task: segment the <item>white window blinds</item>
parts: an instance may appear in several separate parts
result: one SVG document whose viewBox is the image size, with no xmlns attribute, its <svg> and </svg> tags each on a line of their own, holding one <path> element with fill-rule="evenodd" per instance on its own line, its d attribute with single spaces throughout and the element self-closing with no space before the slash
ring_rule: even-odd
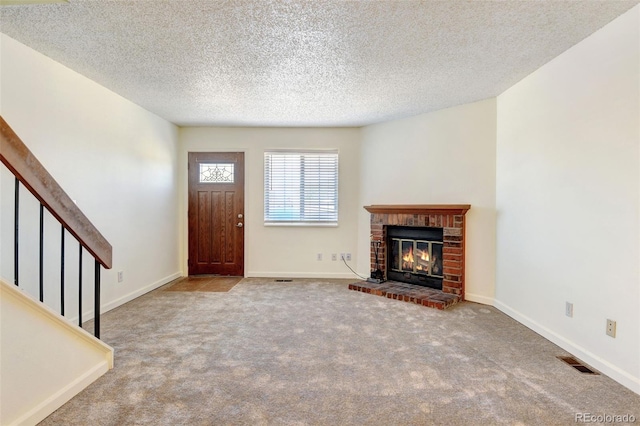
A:
<svg viewBox="0 0 640 426">
<path fill-rule="evenodd" d="M 338 216 L 338 151 L 332 151 L 266 151 L 264 161 L 264 218 L 265 224 L 307 223 L 326 224 L 337 224 Z"/>
</svg>

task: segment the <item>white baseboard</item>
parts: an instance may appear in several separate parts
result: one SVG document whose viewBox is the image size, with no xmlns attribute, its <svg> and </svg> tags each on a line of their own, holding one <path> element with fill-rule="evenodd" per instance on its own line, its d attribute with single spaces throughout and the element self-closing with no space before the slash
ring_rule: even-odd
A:
<svg viewBox="0 0 640 426">
<path fill-rule="evenodd" d="M 176 272 L 155 282 L 132 292 L 113 301 L 108 303 L 101 306 L 101 313 L 107 312 L 132 300 L 158 288 L 168 283 L 173 280 L 182 276 L 182 272 Z"/>
<path fill-rule="evenodd" d="M 494 306 L 507 315 L 539 334 L 607 376 L 636 393 L 640 395 L 640 377 L 636 377 L 614 365 L 546 327 L 497 300 L 494 300 Z"/>
<path fill-rule="evenodd" d="M 354 282 L 362 279 L 350 272 L 344 273 L 332 273 L 296 272 L 259 272 L 251 271 L 244 274 L 248 278 L 306 278 L 329 279 L 354 279 Z"/>
<path fill-rule="evenodd" d="M 136 290 L 101 306 L 101 313 L 103 314 L 124 304 L 132 300 L 158 288 L 179 277 L 183 276 L 181 272 L 176 272 L 142 288 Z M 94 310 L 92 309 L 82 313 L 83 322 L 94 318 Z M 75 317 L 66 318 L 73 323 L 77 323 L 79 317 L 75 316 Z"/>
<path fill-rule="evenodd" d="M 79 393 L 104 374 L 109 371 L 109 363 L 106 361 L 94 367 L 80 376 L 38 405 L 17 419 L 11 424 L 25 426 L 36 425 Z"/>
<path fill-rule="evenodd" d="M 493 297 L 488 297 L 471 293 L 465 293 L 465 300 L 467 301 L 493 306 L 495 301 Z"/>
</svg>

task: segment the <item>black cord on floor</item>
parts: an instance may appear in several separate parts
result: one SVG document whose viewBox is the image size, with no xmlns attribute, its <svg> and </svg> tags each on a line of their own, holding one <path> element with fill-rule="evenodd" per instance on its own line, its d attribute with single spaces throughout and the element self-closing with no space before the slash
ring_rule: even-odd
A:
<svg viewBox="0 0 640 426">
<path fill-rule="evenodd" d="M 341 256 L 341 258 L 345 265 L 358 277 L 363 280 L 365 280 L 368 278 L 361 276 L 350 267 L 347 263 L 344 257 L 345 256 Z"/>
</svg>

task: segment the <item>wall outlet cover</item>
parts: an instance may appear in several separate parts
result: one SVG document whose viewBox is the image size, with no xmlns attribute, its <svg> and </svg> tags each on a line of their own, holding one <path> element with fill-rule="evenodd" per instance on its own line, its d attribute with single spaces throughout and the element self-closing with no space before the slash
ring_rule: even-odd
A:
<svg viewBox="0 0 640 426">
<path fill-rule="evenodd" d="M 606 334 L 614 338 L 616 337 L 616 321 L 608 319 L 607 318 L 606 329 Z"/>
</svg>

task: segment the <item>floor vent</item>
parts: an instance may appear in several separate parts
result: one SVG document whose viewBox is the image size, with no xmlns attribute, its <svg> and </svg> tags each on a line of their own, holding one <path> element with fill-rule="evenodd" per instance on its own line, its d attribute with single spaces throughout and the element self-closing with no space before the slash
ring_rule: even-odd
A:
<svg viewBox="0 0 640 426">
<path fill-rule="evenodd" d="M 292 279 L 276 279 L 273 281 L 278 282 L 292 282 Z"/>
<path fill-rule="evenodd" d="M 575 358 L 570 356 L 558 356 L 557 358 L 563 361 L 569 365 L 582 373 L 589 374 L 598 375 L 599 373 L 591 369 Z"/>
</svg>

